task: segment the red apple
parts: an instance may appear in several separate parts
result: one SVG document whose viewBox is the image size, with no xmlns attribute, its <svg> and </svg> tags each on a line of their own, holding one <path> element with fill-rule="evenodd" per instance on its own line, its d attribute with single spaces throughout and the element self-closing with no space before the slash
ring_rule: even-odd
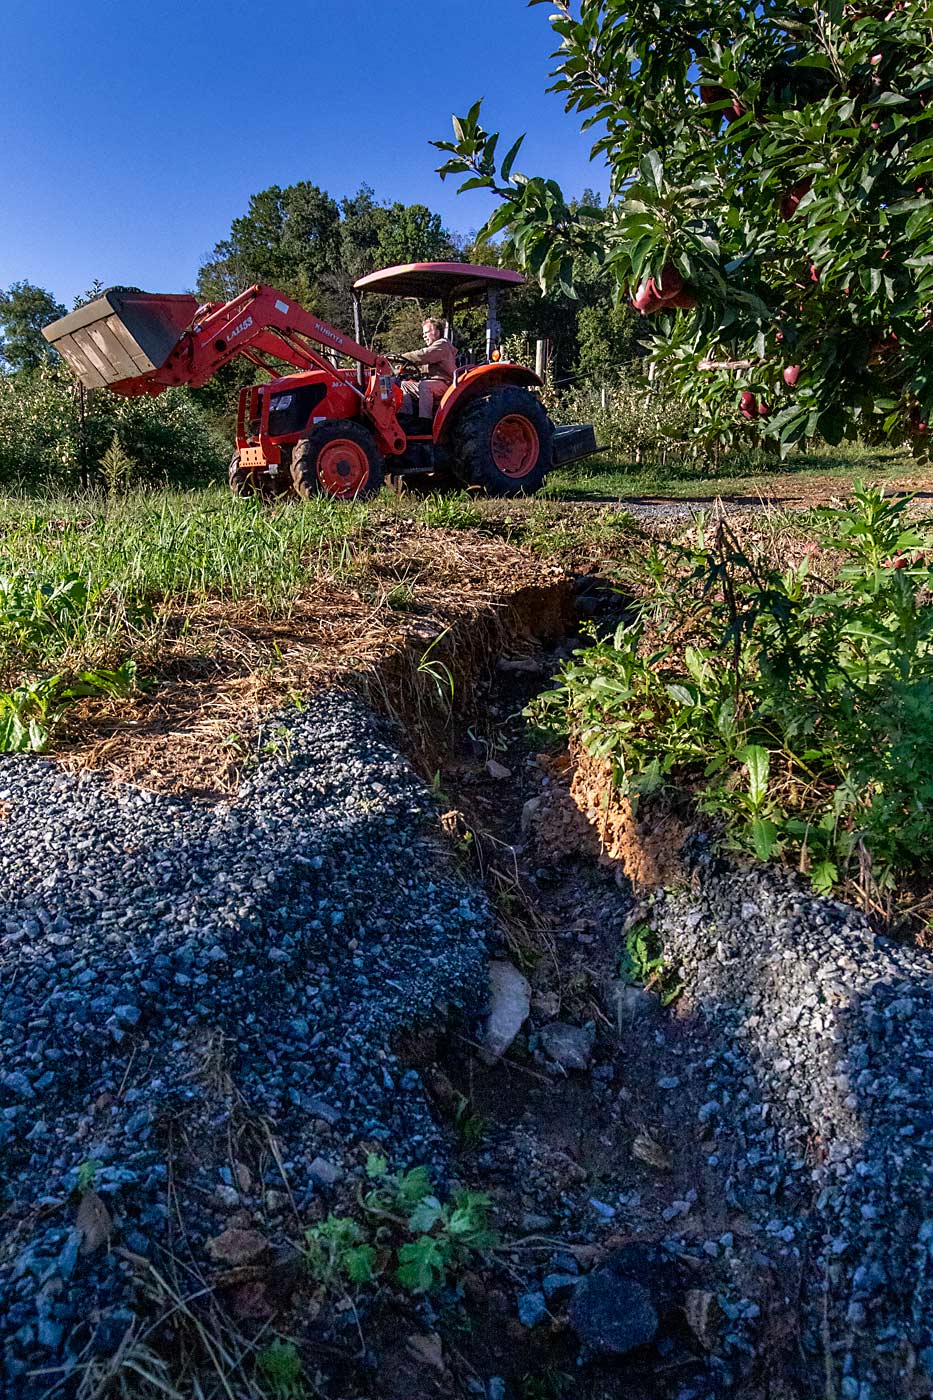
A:
<svg viewBox="0 0 933 1400">
<path fill-rule="evenodd" d="M 783 379 L 786 385 L 790 387 L 794 387 L 798 380 L 801 368 L 799 365 L 792 365 L 786 367 L 783 372 Z"/>
<path fill-rule="evenodd" d="M 683 277 L 672 263 L 667 263 L 663 268 L 658 282 L 655 286 L 656 295 L 663 301 L 671 300 L 682 292 L 684 285 Z"/>
<path fill-rule="evenodd" d="M 687 310 L 694 309 L 699 303 L 699 299 L 696 294 L 686 286 L 682 291 L 667 300 L 666 304 L 671 307 Z"/>
<path fill-rule="evenodd" d="M 645 283 L 632 298 L 633 307 L 643 315 L 652 314 L 666 306 L 674 303 L 675 299 L 685 294 L 683 277 L 673 264 L 669 263 L 664 266 L 658 280 L 649 277 Z"/>
<path fill-rule="evenodd" d="M 780 217 L 786 221 L 792 218 L 796 212 L 798 206 L 803 198 L 812 188 L 812 177 L 808 177 L 796 184 L 781 197 L 779 207 Z"/>
<path fill-rule="evenodd" d="M 632 304 L 635 310 L 645 315 L 649 309 L 653 307 L 656 300 L 656 295 L 652 278 L 641 286 L 632 297 Z"/>
<path fill-rule="evenodd" d="M 699 90 L 701 101 L 708 106 L 725 102 L 731 98 L 731 111 L 727 108 L 723 108 L 710 114 L 711 118 L 717 125 L 723 116 L 730 123 L 744 114 L 744 108 L 738 99 L 721 86 L 701 84 Z"/>
<path fill-rule="evenodd" d="M 753 392 L 747 390 L 742 393 L 740 400 L 740 412 L 742 417 L 749 421 L 755 420 L 758 416 L 758 404 L 756 396 Z"/>
<path fill-rule="evenodd" d="M 769 404 L 763 399 L 758 406 L 758 419 L 767 419 L 770 415 L 771 409 Z"/>
</svg>

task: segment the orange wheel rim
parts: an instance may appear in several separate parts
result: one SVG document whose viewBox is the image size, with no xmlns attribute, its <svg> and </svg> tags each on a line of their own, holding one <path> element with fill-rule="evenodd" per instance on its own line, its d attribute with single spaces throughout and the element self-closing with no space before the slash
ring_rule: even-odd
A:
<svg viewBox="0 0 933 1400">
<path fill-rule="evenodd" d="M 318 455 L 316 471 L 318 481 L 324 493 L 339 498 L 353 498 L 367 485 L 370 469 L 369 460 L 364 449 L 352 439 L 333 439 L 323 447 Z"/>
<path fill-rule="evenodd" d="M 496 468 L 504 475 L 512 479 L 522 478 L 532 471 L 537 463 L 540 451 L 539 435 L 530 420 L 518 414 L 504 416 L 495 427 L 491 441 L 491 455 Z"/>
</svg>

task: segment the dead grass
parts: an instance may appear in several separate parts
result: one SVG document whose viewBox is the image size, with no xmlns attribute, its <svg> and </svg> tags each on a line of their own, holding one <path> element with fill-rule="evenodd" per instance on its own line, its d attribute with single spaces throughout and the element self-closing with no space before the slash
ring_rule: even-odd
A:
<svg viewBox="0 0 933 1400">
<path fill-rule="evenodd" d="M 271 614 L 254 601 L 203 599 L 182 612 L 171 601 L 163 608 L 160 644 L 139 666 L 156 679 L 147 691 L 125 701 L 85 701 L 69 710 L 58 737 L 61 760 L 70 771 L 96 770 L 151 790 L 181 793 L 209 802 L 231 795 L 263 745 L 274 745 L 276 737 L 263 734 L 262 720 L 273 711 L 330 685 L 349 684 L 416 735 L 427 757 L 452 707 L 468 703 L 476 675 L 495 655 L 496 638 L 521 630 L 556 636 L 565 625 L 570 590 L 559 569 L 504 541 L 454 530 L 419 530 L 392 522 L 379 530 L 356 558 L 352 581 L 330 572 L 318 576 L 284 616 Z M 392 605 L 404 580 L 403 608 Z"/>
</svg>

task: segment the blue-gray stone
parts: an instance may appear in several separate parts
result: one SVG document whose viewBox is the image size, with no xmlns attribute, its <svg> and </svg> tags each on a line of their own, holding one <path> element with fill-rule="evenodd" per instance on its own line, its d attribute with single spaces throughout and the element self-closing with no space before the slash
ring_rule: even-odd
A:
<svg viewBox="0 0 933 1400">
<path fill-rule="evenodd" d="M 584 1277 L 575 1290 L 570 1307 L 570 1322 L 580 1339 L 595 1353 L 622 1355 L 636 1347 L 650 1343 L 658 1332 L 659 1320 L 651 1295 L 639 1284 L 605 1268 Z"/>
<path fill-rule="evenodd" d="M 531 1328 L 546 1319 L 548 1312 L 545 1296 L 542 1292 L 532 1291 L 521 1296 L 518 1301 L 518 1310 L 519 1318 L 523 1326 Z"/>
</svg>

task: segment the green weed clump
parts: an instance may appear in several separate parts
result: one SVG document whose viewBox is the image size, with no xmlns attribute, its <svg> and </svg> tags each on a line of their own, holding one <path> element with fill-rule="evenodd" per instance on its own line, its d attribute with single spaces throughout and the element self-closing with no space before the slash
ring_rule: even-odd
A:
<svg viewBox="0 0 933 1400">
<path fill-rule="evenodd" d="M 304 1381 L 301 1358 L 294 1343 L 277 1338 L 256 1354 L 257 1376 L 261 1394 L 273 1400 L 303 1400 L 307 1393 Z"/>
<path fill-rule="evenodd" d="M 676 970 L 665 960 L 659 934 L 648 925 L 640 923 L 629 929 L 624 943 L 619 965 L 620 977 L 630 985 L 643 987 L 647 990 L 654 990 L 662 1006 L 666 1007 L 672 1004 L 684 990 L 684 983 L 679 980 Z"/>
<path fill-rule="evenodd" d="M 730 843 L 766 861 L 780 857 L 808 874 L 817 890 L 856 889 L 867 908 L 893 918 L 900 894 L 933 871 L 933 535 L 910 527 L 905 518 L 908 499 L 890 499 L 879 488 L 857 486 L 851 506 L 826 516 L 826 534 L 842 564 L 826 579 L 811 570 L 810 559 L 782 572 L 745 552 L 723 522 L 710 532 L 701 524 L 693 548 L 660 547 L 650 551 L 642 570 L 646 590 L 635 621 L 573 656 L 562 668 L 559 687 L 536 703 L 535 717 L 573 730 L 589 753 L 611 759 L 617 789 L 634 802 L 667 786 L 691 790 L 701 810 L 718 818 Z"/>
<path fill-rule="evenodd" d="M 473 1255 L 490 1250 L 497 1240 L 488 1226 L 488 1196 L 459 1188 L 445 1204 L 435 1192 L 427 1167 L 417 1167 L 403 1174 L 390 1173 L 385 1159 L 371 1154 L 367 1162 L 367 1176 L 374 1185 L 359 1197 L 360 1217 L 331 1215 L 306 1231 L 306 1259 L 313 1278 L 327 1288 L 365 1285 L 390 1276 L 407 1291 L 416 1294 L 435 1292 L 447 1285 Z"/>
</svg>

